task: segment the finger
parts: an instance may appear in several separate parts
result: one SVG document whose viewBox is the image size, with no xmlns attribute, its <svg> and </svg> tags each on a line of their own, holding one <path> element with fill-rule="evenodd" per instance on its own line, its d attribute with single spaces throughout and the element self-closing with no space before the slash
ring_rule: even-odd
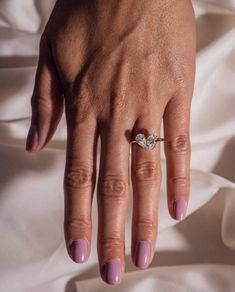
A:
<svg viewBox="0 0 235 292">
<path fill-rule="evenodd" d="M 128 200 L 128 173 L 129 151 L 129 143 L 125 136 L 125 132 L 128 127 L 121 126 L 119 121 L 111 123 L 104 133 L 101 133 L 101 153 L 100 168 L 97 192 L 99 221 L 98 228 L 98 236 L 97 245 L 100 267 L 100 272 L 103 280 L 110 284 L 119 284 L 125 268 L 124 255 L 124 247 L 125 219 Z"/>
<path fill-rule="evenodd" d="M 45 41 L 41 41 L 40 48 L 40 53 L 38 65 L 36 73 L 34 88 L 31 100 L 32 116 L 31 121 L 31 125 L 28 133 L 26 145 L 26 151 L 36 151 L 42 149 L 49 141 L 54 133 L 63 113 L 63 97 L 60 84 L 52 59 L 49 48 Z"/>
<path fill-rule="evenodd" d="M 132 259 L 135 265 L 140 268 L 147 268 L 151 262 L 153 257 L 157 234 L 157 221 L 158 213 L 159 195 L 161 180 L 160 149 L 160 144 L 158 141 L 155 148 L 151 150 L 142 147 L 135 143 L 132 144 L 132 153 L 131 174 L 133 189 L 133 205 L 132 228 Z M 136 134 L 143 133 L 147 137 L 154 132 L 158 137 L 160 132 L 160 116 L 151 118 L 149 116 L 139 118 L 136 123 L 133 132 L 133 138 L 135 138 Z"/>
<path fill-rule="evenodd" d="M 78 263 L 85 262 L 88 258 L 90 253 L 92 224 L 91 211 L 92 201 L 96 178 L 96 153 L 98 134 L 96 120 L 92 115 L 88 115 L 84 120 L 79 119 L 79 115 L 73 110 L 71 111 L 66 109 L 67 124 L 68 134 L 67 143 L 66 164 L 64 178 L 65 207 L 64 224 L 64 230 L 67 249 L 72 260 Z"/>
<path fill-rule="evenodd" d="M 168 205 L 169 211 L 172 217 L 177 220 L 181 220 L 186 216 L 186 212 L 190 187 L 190 160 L 191 152 L 189 131 L 190 115 L 190 100 L 180 96 L 171 99 L 168 103 L 165 110 L 163 119 L 165 140 L 164 147 L 166 157 L 167 175 L 167 189 Z"/>
</svg>

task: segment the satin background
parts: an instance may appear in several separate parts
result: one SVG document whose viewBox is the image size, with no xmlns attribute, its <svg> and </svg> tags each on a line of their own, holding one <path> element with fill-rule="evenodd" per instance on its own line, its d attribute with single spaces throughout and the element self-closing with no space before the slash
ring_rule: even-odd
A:
<svg viewBox="0 0 235 292">
<path fill-rule="evenodd" d="M 93 226 L 92 251 L 88 262 L 81 264 L 75 264 L 68 258 L 63 237 L 63 176 L 65 160 L 66 126 L 64 116 L 53 139 L 45 149 L 37 154 L 30 154 L 25 151 L 25 141 L 30 121 L 30 98 L 32 91 L 38 54 L 38 48 L 40 35 L 53 6 L 53 0 L 0 0 L 0 292 L 34 292 L 103 292 L 107 291 L 140 292 L 145 291 L 172 292 L 197 291 L 218 292 L 235 292 L 235 123 L 235 0 L 207 0 L 193 2 L 197 21 L 197 65 L 196 80 L 191 112 L 191 186 L 187 219 L 181 222 L 174 221 L 168 214 L 166 202 L 165 159 L 163 148 L 161 146 L 161 159 L 163 176 L 160 195 L 159 230 L 154 260 L 148 270 L 139 270 L 132 264 L 130 256 L 130 244 L 132 189 L 130 189 L 129 207 L 126 222 L 126 272 L 120 285 L 110 287 L 99 278 L 96 248 L 97 218 L 96 197 L 93 202 Z M 101 148 L 98 144 L 98 161 Z"/>
</svg>

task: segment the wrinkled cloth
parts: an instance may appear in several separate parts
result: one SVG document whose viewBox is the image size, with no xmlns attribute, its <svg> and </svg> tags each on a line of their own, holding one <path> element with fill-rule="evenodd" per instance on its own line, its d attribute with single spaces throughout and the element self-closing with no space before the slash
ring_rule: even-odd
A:
<svg viewBox="0 0 235 292">
<path fill-rule="evenodd" d="M 181 222 L 175 221 L 168 214 L 166 200 L 166 168 L 164 151 L 161 146 L 162 180 L 160 195 L 159 230 L 154 259 L 150 267 L 145 270 L 139 270 L 132 264 L 130 256 L 132 189 L 130 189 L 130 198 L 126 224 L 126 272 L 120 285 L 113 287 L 103 282 L 99 275 L 96 247 L 97 225 L 96 195 L 93 202 L 93 221 L 92 250 L 89 260 L 83 264 L 72 263 L 67 254 L 63 234 L 63 176 L 65 161 L 66 125 L 64 116 L 52 140 L 44 150 L 36 154 L 30 154 L 25 151 L 25 141 L 30 122 L 30 101 L 37 62 L 40 35 L 54 5 L 52 0 L 43 1 L 35 0 L 0 0 L 0 237 L 0 292 L 22 291 L 33 292 L 94 292 L 117 291 L 140 292 L 145 291 L 182 292 L 205 291 L 210 292 L 235 291 L 235 123 L 235 0 L 198 0 L 193 2 L 197 21 L 197 67 L 195 87 L 191 110 L 191 163 L 190 176 L 191 186 L 187 218 Z M 98 164 L 100 152 L 100 144 L 98 144 Z"/>
</svg>

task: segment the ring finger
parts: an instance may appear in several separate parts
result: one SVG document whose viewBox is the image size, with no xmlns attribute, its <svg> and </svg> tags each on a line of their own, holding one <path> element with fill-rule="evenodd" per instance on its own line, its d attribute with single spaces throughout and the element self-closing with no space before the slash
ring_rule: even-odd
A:
<svg viewBox="0 0 235 292">
<path fill-rule="evenodd" d="M 154 149 L 150 150 L 142 147 L 135 143 L 132 146 L 132 161 L 131 174 L 133 189 L 133 205 L 132 228 L 132 258 L 135 265 L 140 268 L 147 268 L 153 257 L 153 252 L 156 241 L 157 231 L 157 219 L 158 209 L 159 193 L 161 181 L 160 149 L 160 144 L 158 141 Z M 160 117 L 140 117 L 136 122 L 133 133 L 135 139 L 135 135 L 142 132 L 146 137 L 154 132 L 158 136 L 160 125 Z"/>
</svg>

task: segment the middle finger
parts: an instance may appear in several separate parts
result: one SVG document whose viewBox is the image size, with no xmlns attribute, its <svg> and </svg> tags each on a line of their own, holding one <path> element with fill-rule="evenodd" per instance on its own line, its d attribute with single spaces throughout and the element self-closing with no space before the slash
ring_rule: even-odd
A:
<svg viewBox="0 0 235 292">
<path fill-rule="evenodd" d="M 125 264 L 124 259 L 124 245 L 125 223 L 126 211 L 128 203 L 128 191 L 129 183 L 128 179 L 129 153 L 130 148 L 126 133 L 129 127 L 124 125 L 128 124 L 124 122 L 120 124 L 120 119 L 114 119 L 101 132 L 101 154 L 99 176 L 97 187 L 98 215 L 99 220 L 98 225 L 98 239 L 97 244 L 101 275 L 104 281 L 110 284 L 116 284 L 120 283 L 122 274 L 124 273 L 124 268 Z"/>
</svg>

